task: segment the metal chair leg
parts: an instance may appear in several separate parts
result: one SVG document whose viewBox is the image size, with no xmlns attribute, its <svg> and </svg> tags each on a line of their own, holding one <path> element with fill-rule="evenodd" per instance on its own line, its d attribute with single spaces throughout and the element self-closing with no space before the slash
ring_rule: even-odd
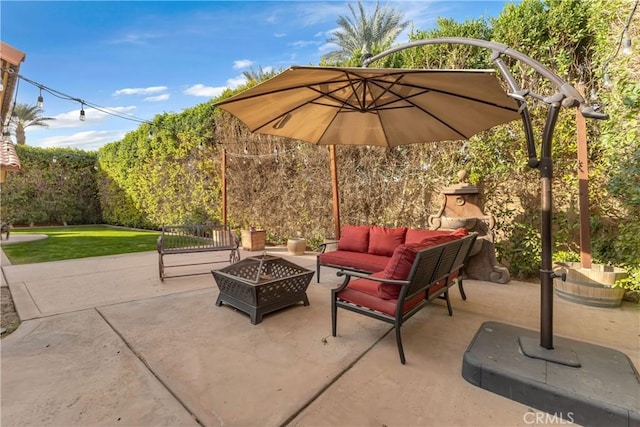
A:
<svg viewBox="0 0 640 427">
<path fill-rule="evenodd" d="M 467 299 L 465 292 L 464 293 L 463 283 L 462 279 L 459 277 L 456 279 L 458 283 L 458 286 L 462 299 L 465 300 Z"/>
</svg>

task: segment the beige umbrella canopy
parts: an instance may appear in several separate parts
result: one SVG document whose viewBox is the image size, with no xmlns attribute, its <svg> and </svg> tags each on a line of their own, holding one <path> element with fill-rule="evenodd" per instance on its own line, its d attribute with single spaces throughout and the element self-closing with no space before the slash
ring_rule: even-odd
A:
<svg viewBox="0 0 640 427">
<path fill-rule="evenodd" d="M 433 141 L 466 139 L 493 126 L 520 118 L 516 102 L 505 93 L 492 70 L 420 70 L 320 67 L 291 67 L 278 75 L 237 95 L 215 104 L 236 116 L 253 132 L 292 138 L 323 145 L 347 145 L 394 146 Z"/>
<path fill-rule="evenodd" d="M 214 104 L 233 114 L 253 132 L 291 138 L 330 146 L 334 220 L 334 237 L 340 238 L 339 194 L 335 150 L 334 145 L 362 145 L 391 147 L 423 142 L 467 139 L 479 132 L 500 124 L 520 118 L 517 102 L 507 95 L 499 83 L 493 70 L 438 70 L 308 67 L 295 66 L 258 85 L 232 97 Z"/>
</svg>

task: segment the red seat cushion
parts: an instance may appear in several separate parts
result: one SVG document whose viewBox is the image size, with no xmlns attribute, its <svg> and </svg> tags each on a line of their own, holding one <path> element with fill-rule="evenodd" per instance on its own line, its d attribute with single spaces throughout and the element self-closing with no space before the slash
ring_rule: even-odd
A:
<svg viewBox="0 0 640 427">
<path fill-rule="evenodd" d="M 430 297 L 435 293 L 444 287 L 447 282 L 448 281 L 444 279 L 428 288 L 428 296 Z"/>
<path fill-rule="evenodd" d="M 319 260 L 321 264 L 326 264 L 333 265 L 370 272 L 375 272 L 384 270 L 390 258 L 386 256 L 374 255 L 366 253 L 352 252 L 340 250 L 319 254 Z"/>
<path fill-rule="evenodd" d="M 368 253 L 378 255 L 388 256 L 391 257 L 394 251 L 399 245 L 404 243 L 407 228 L 403 227 L 397 228 L 389 228 L 376 226 L 370 227 Z"/>
<path fill-rule="evenodd" d="M 362 290 L 370 287 L 377 288 L 378 282 L 366 279 L 358 279 L 353 281 L 342 291 L 337 294 L 339 299 L 364 307 L 369 308 L 387 314 L 395 317 L 398 299 L 390 299 L 386 300 Z M 416 306 L 421 302 L 425 300 L 425 293 L 419 293 L 404 302 L 403 309 L 404 314 Z M 360 282 L 370 282 L 370 284 L 364 283 Z"/>
<path fill-rule="evenodd" d="M 355 290 L 378 298 L 378 288 L 380 283 L 374 280 L 364 279 L 356 279 L 351 281 L 350 280 L 348 287 Z M 376 273 L 371 274 L 370 277 L 375 278 L 381 278 L 382 273 L 381 271 Z"/>
<path fill-rule="evenodd" d="M 369 239 L 369 234 L 370 226 L 359 226 L 347 225 L 342 228 L 340 240 L 339 239 L 337 250 L 348 251 L 364 253 L 368 253 Z"/>
</svg>

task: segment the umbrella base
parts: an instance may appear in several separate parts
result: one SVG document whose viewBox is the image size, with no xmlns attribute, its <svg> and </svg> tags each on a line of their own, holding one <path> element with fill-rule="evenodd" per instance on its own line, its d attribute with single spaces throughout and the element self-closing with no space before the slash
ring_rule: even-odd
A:
<svg viewBox="0 0 640 427">
<path fill-rule="evenodd" d="M 462 374 L 467 381 L 484 389 L 543 411 L 550 415 L 528 413 L 523 415 L 524 422 L 536 420 L 543 415 L 548 423 L 554 416 L 557 423 L 561 419 L 583 425 L 637 425 L 640 421 L 640 403 L 637 398 L 640 385 L 640 378 L 631 360 L 623 353 L 612 349 L 573 340 L 555 337 L 560 352 L 556 355 L 554 350 L 532 349 L 531 341 L 537 338 L 539 332 L 496 322 L 485 322 L 480 328 L 464 354 Z M 564 362 L 564 356 L 579 358 L 580 367 L 570 366 Z M 540 357 L 540 353 L 549 353 L 547 357 Z M 553 360 L 556 356 L 561 359 L 559 363 Z M 526 353 L 520 346 L 524 342 Z"/>
</svg>

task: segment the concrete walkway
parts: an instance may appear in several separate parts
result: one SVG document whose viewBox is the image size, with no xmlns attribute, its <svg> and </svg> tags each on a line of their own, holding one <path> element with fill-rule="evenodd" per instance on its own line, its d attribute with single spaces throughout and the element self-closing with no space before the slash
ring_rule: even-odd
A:
<svg viewBox="0 0 640 427">
<path fill-rule="evenodd" d="M 462 356 L 483 321 L 493 320 L 537 330 L 539 321 L 539 285 L 514 281 L 506 285 L 469 280 L 464 282 L 468 300 L 462 301 L 456 288 L 452 289 L 453 318 L 440 300 L 408 321 L 402 328 L 407 364 L 401 366 L 390 325 L 341 310 L 338 316 L 338 337 L 331 337 L 329 290 L 340 282 L 331 269 L 323 270 L 321 285 L 312 280 L 308 290 L 310 306 L 297 305 L 265 316 L 262 323 L 252 326 L 248 316 L 230 307 L 214 305 L 218 291 L 211 274 L 158 280 L 156 252 L 24 265 L 2 265 L 22 322 L 18 330 L 1 341 L 1 426 L 167 426 L 190 425 L 221 426 L 506 426 L 531 425 L 533 409 L 467 383 L 461 376 Z M 620 309 L 601 309 L 574 304 L 555 298 L 554 334 L 610 347 L 627 354 L 638 365 L 640 351 L 638 339 L 639 320 L 637 307 L 626 302 Z M 288 256 L 282 248 L 267 248 L 270 254 L 280 255 L 304 267 L 315 269 L 315 255 Z M 207 271 L 212 267 L 195 266 L 188 269 Z M 190 255 L 191 261 L 212 256 Z"/>
</svg>

